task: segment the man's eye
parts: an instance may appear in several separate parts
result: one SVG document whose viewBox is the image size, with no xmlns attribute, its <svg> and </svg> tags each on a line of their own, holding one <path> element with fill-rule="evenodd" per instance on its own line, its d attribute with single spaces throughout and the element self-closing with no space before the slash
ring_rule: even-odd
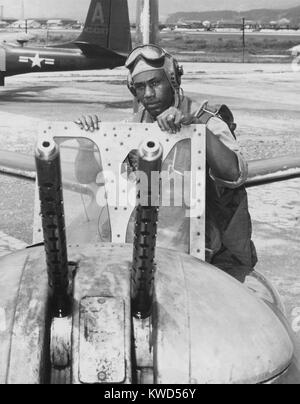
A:
<svg viewBox="0 0 300 404">
<path fill-rule="evenodd" d="M 141 84 L 137 85 L 135 85 L 135 89 L 139 91 L 141 91 L 145 89 L 145 85 Z"/>
<path fill-rule="evenodd" d="M 157 87 L 159 85 L 159 81 L 154 81 L 151 83 L 152 87 Z"/>
</svg>

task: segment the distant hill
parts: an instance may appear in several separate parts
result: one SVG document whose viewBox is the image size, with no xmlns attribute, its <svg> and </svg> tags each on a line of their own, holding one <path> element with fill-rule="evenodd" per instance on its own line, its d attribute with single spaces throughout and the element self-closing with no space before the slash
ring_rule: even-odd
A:
<svg viewBox="0 0 300 404">
<path fill-rule="evenodd" d="M 256 21 L 260 23 L 268 23 L 271 21 L 277 21 L 284 18 L 291 20 L 291 25 L 300 25 L 300 6 L 292 8 L 288 9 L 258 9 L 240 12 L 230 10 L 218 11 L 190 12 L 179 12 L 172 14 L 167 18 L 166 23 L 169 24 L 174 24 L 181 20 L 182 21 L 195 21 L 197 20 L 202 21 L 207 20 L 212 22 L 216 22 L 221 20 L 230 21 L 234 21 L 239 22 L 244 17 L 248 20 L 252 20 Z"/>
</svg>

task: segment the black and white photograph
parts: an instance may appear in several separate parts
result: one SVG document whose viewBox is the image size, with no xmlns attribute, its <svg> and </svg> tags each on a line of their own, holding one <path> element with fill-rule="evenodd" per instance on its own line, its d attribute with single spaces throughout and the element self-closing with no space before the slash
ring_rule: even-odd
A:
<svg viewBox="0 0 300 404">
<path fill-rule="evenodd" d="M 200 385 L 272 385 L 300 385 L 300 0 L 79 0 L 0 0 L 0 384 L 59 384 L 98 385 L 101 399 L 132 401 L 158 399 L 200 400 Z"/>
</svg>

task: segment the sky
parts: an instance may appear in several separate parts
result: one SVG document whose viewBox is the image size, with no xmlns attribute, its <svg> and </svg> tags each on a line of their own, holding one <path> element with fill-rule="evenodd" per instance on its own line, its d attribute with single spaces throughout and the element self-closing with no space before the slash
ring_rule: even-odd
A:
<svg viewBox="0 0 300 404">
<path fill-rule="evenodd" d="M 60 17 L 69 18 L 73 18 L 81 20 L 85 19 L 90 0 L 4 0 L 0 0 L 0 5 L 4 5 L 4 17 L 22 18 L 22 1 L 24 2 L 25 18 L 56 18 Z M 163 19 L 172 13 L 179 11 L 197 11 L 220 10 L 230 9 L 240 11 L 258 8 L 285 8 L 299 6 L 299 0 L 215 0 L 212 2 L 208 0 L 160 0 L 160 15 Z M 128 0 L 131 19 L 135 17 L 136 0 Z"/>
</svg>

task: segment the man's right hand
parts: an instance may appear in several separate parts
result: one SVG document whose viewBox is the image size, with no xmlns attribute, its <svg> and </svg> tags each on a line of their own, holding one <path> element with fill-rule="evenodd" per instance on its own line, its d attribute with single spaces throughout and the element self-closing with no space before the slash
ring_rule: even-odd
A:
<svg viewBox="0 0 300 404">
<path fill-rule="evenodd" d="M 83 116 L 76 120 L 75 123 L 83 130 L 94 132 L 95 130 L 99 130 L 99 124 L 101 121 L 98 117 L 97 115 L 85 115 L 87 116 Z"/>
</svg>

